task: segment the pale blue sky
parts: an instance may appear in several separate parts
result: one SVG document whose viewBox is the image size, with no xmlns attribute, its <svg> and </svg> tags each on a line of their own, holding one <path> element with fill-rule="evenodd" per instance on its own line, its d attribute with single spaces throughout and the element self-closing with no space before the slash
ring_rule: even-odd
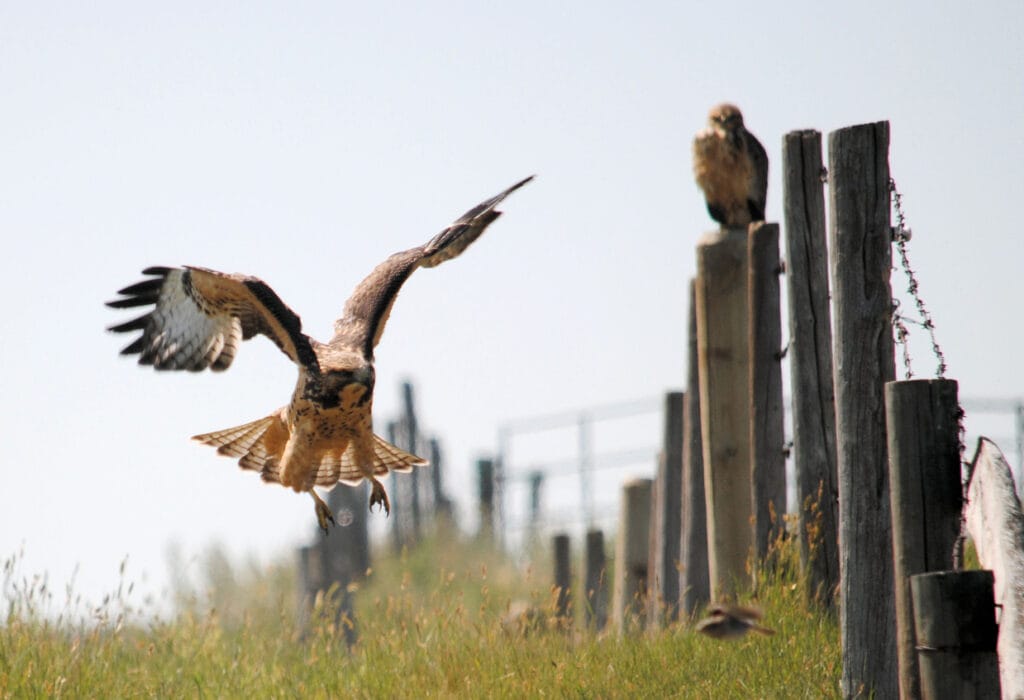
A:
<svg viewBox="0 0 1024 700">
<path fill-rule="evenodd" d="M 7 446 L 0 457 L 0 557 L 24 546 L 27 571 L 47 570 L 59 583 L 79 564 L 78 584 L 87 592 L 114 587 L 125 554 L 131 575 L 157 590 L 163 582 L 165 543 L 176 540 L 190 553 L 216 538 L 234 552 L 277 556 L 311 536 L 311 501 L 261 482 L 187 437 L 246 422 L 286 402 L 295 370 L 266 340 L 247 343 L 231 371 L 222 375 L 155 374 L 116 356 L 125 340 L 102 331 L 121 316 L 101 305 L 149 264 L 193 264 L 260 275 L 302 316 L 307 333 L 324 339 L 352 287 L 384 256 L 422 242 L 467 208 L 531 172 L 539 178 L 505 203 L 505 216 L 462 259 L 412 276 L 397 303 L 378 353 L 377 421 L 396 412 L 400 379 L 414 378 L 425 427 L 442 435 L 451 460 L 447 480 L 465 507 L 474 489 L 470 461 L 495 446 L 497 425 L 509 418 L 658 395 L 684 384 L 686 291 L 698 235 L 712 227 L 690 171 L 689 143 L 713 103 L 735 100 L 772 158 L 767 218 L 781 220 L 780 143 L 787 131 L 891 120 L 891 162 L 915 236 L 909 249 L 954 377 L 964 396 L 1024 396 L 1018 353 L 1024 338 L 1018 307 L 1024 291 L 1017 206 L 1024 197 L 1024 4 L 931 2 L 725 4 L 552 2 L 512 3 L 4 3 L 0 8 L 0 228 L 4 236 L 0 409 Z M 923 344 L 915 353 L 919 373 L 931 371 Z"/>
</svg>

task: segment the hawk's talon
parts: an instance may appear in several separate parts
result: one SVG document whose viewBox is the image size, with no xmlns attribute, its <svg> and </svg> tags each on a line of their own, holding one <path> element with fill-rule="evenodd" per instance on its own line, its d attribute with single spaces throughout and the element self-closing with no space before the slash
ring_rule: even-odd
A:
<svg viewBox="0 0 1024 700">
<path fill-rule="evenodd" d="M 332 525 L 337 525 L 332 512 L 329 507 L 312 489 L 310 493 L 314 499 L 315 503 L 315 511 L 319 527 L 324 532 L 325 536 L 329 534 L 328 522 Z"/>
<path fill-rule="evenodd" d="M 380 505 L 388 516 L 390 515 L 390 504 L 389 499 L 383 485 L 377 479 L 371 479 L 372 487 L 369 503 L 369 508 L 372 513 L 373 505 Z"/>
</svg>

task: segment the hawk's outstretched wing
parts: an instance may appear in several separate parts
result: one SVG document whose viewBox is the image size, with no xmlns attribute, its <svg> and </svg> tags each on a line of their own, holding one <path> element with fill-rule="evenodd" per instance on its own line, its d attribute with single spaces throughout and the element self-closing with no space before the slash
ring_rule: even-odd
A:
<svg viewBox="0 0 1024 700">
<path fill-rule="evenodd" d="M 495 207 L 511 193 L 532 180 L 533 175 L 515 184 L 494 197 L 472 208 L 424 245 L 394 254 L 374 269 L 356 288 L 346 303 L 341 317 L 335 324 L 335 333 L 330 343 L 355 350 L 368 359 L 373 358 L 373 349 L 378 344 L 395 299 L 403 283 L 417 267 L 433 267 L 460 254 L 483 233 L 487 226 L 501 215 Z"/>
<path fill-rule="evenodd" d="M 768 156 L 763 146 L 755 136 L 745 129 L 745 141 L 747 154 L 750 160 L 752 172 L 749 180 L 748 203 L 752 221 L 764 221 L 768 180 Z"/>
<path fill-rule="evenodd" d="M 266 335 L 294 362 L 315 372 L 319 371 L 316 357 L 308 337 L 302 333 L 300 318 L 263 282 L 255 277 L 222 273 L 198 267 L 187 266 L 182 268 L 150 267 L 142 272 L 151 278 L 119 290 L 120 298 L 106 304 L 112 308 L 121 308 L 155 305 L 147 314 L 107 329 L 116 332 L 142 331 L 141 335 L 122 350 L 122 354 L 139 354 L 139 364 L 162 369 L 199 371 L 204 369 L 223 370 L 230 366 L 240 342 L 258 334 Z"/>
</svg>

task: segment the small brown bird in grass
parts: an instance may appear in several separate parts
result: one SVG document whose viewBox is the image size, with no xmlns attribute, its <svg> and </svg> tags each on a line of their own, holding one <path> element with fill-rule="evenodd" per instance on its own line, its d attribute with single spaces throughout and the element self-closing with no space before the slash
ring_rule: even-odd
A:
<svg viewBox="0 0 1024 700">
<path fill-rule="evenodd" d="M 759 609 L 751 607 L 719 604 L 714 604 L 708 610 L 707 616 L 696 624 L 696 630 L 701 633 L 717 639 L 738 639 L 753 631 L 768 636 L 775 634 L 774 630 L 761 626 L 758 622 L 764 617 Z"/>
<path fill-rule="evenodd" d="M 696 180 L 704 193 L 708 211 L 714 220 L 726 227 L 745 226 L 753 221 L 763 221 L 765 217 L 768 165 L 767 153 L 757 138 L 745 128 L 742 114 L 736 105 L 726 103 L 714 107 L 709 114 L 707 128 L 698 133 L 693 142 L 694 171 Z"/>
<path fill-rule="evenodd" d="M 379 478 L 391 471 L 409 471 L 428 462 L 387 442 L 372 432 L 372 398 L 375 380 L 374 353 L 399 290 L 410 275 L 419 267 L 433 267 L 464 252 L 501 213 L 495 208 L 512 192 L 531 181 L 531 176 L 469 210 L 425 244 L 393 255 L 380 264 L 354 289 L 334 327 L 334 336 L 324 344 L 303 333 L 300 319 L 264 281 L 253 277 L 194 267 L 149 267 L 142 272 L 149 278 L 118 291 L 121 297 L 107 304 L 115 309 L 153 305 L 143 316 L 108 328 L 115 332 L 142 332 L 121 353 L 140 356 L 138 362 L 162 370 L 227 370 L 242 342 L 258 334 L 266 335 L 298 366 L 298 380 L 289 404 L 260 419 L 232 428 L 196 436 L 195 440 L 217 448 L 217 453 L 239 459 L 240 467 L 259 472 L 264 481 L 276 483 L 313 496 L 318 523 L 325 533 L 334 515 L 313 487 L 331 488 L 340 481 L 356 485 L 365 478 L 371 481 L 370 508 L 377 504 L 389 512 L 389 499 Z"/>
</svg>

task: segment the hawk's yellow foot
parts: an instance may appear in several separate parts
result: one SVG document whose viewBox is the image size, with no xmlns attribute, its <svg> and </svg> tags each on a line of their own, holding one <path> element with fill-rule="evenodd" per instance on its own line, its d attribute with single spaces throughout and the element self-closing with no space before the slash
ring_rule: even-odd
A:
<svg viewBox="0 0 1024 700">
<path fill-rule="evenodd" d="M 390 515 L 390 505 L 388 496 L 381 482 L 376 479 L 371 477 L 372 489 L 369 504 L 371 512 L 374 505 L 381 505 L 387 515 Z"/>
<path fill-rule="evenodd" d="M 326 536 L 329 532 L 328 523 L 332 525 L 336 524 L 332 512 L 326 503 L 319 496 L 314 490 L 309 491 L 315 502 L 315 511 L 319 526 Z"/>
</svg>

